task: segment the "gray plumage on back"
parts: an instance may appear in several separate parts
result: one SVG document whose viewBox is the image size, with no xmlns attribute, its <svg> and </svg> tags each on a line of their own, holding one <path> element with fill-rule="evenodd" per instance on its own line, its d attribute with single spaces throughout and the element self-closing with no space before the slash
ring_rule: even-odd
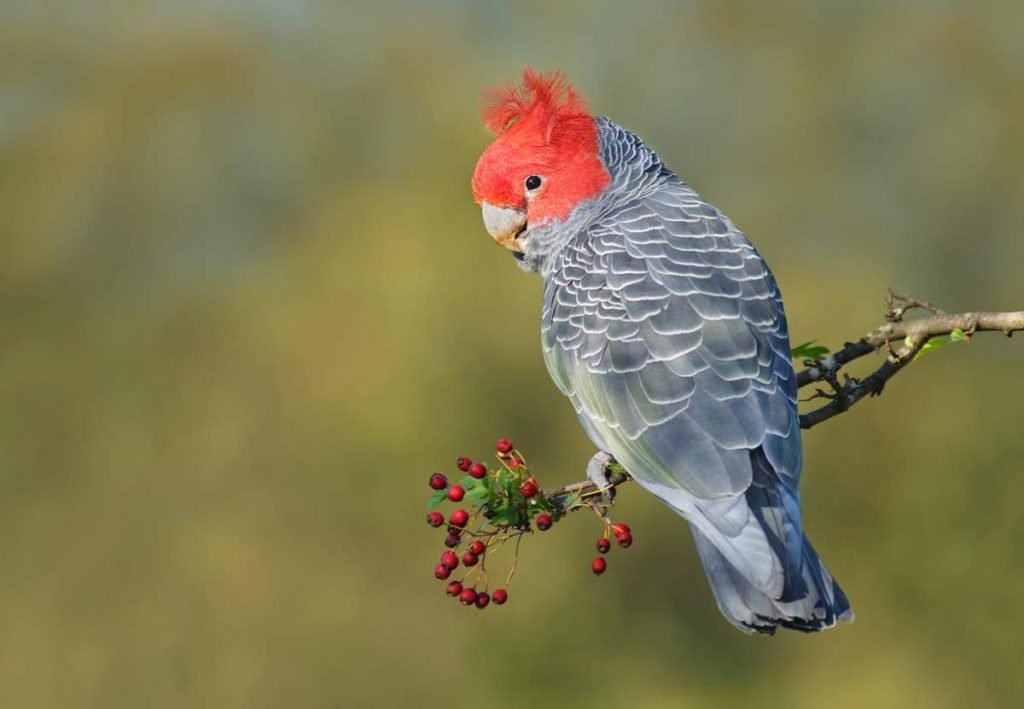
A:
<svg viewBox="0 0 1024 709">
<path fill-rule="evenodd" d="M 542 337 L 545 360 L 556 385 L 568 396 L 593 443 L 616 458 L 644 488 L 651 491 L 690 522 L 699 552 L 721 610 L 738 628 L 769 633 L 778 625 L 813 632 L 853 617 L 847 601 L 803 535 L 797 489 L 802 462 L 795 384 L 782 299 L 774 279 L 762 257 L 731 221 L 672 173 L 640 139 L 605 118 L 596 118 L 601 158 L 613 182 L 601 195 L 578 206 L 564 222 L 531 230 L 522 264 L 544 278 Z"/>
</svg>

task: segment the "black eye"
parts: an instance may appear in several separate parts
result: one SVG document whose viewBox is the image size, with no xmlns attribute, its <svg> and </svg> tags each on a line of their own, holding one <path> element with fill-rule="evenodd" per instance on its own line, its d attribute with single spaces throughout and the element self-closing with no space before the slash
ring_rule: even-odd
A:
<svg viewBox="0 0 1024 709">
<path fill-rule="evenodd" d="M 530 191 L 535 190 L 540 187 L 542 181 L 540 177 L 535 175 L 532 175 L 527 177 L 525 181 L 525 185 L 526 189 Z"/>
</svg>

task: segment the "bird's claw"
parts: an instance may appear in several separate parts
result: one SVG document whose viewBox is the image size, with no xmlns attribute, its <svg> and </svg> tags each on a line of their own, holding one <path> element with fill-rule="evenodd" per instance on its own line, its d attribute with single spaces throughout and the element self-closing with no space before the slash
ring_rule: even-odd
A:
<svg viewBox="0 0 1024 709">
<path fill-rule="evenodd" d="M 601 500 L 610 503 L 614 501 L 615 493 L 615 488 L 609 485 L 609 466 L 616 461 L 611 455 L 604 451 L 600 451 L 591 458 L 587 465 L 586 472 L 586 478 L 601 490 Z"/>
</svg>

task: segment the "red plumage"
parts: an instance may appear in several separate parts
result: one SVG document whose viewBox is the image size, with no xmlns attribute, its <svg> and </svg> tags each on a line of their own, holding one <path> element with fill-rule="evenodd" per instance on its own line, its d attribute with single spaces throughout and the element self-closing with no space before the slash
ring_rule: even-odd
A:
<svg viewBox="0 0 1024 709">
<path fill-rule="evenodd" d="M 543 130 L 545 140 L 550 138 L 551 130 L 556 124 L 566 121 L 571 125 L 574 120 L 590 117 L 586 110 L 584 101 L 568 82 L 564 75 L 557 71 L 547 75 L 540 74 L 528 67 L 523 70 L 521 86 L 495 87 L 485 90 L 481 116 L 487 128 L 496 135 L 500 135 L 519 119 L 527 118 L 534 130 Z"/>
<path fill-rule="evenodd" d="M 527 68 L 523 70 L 521 86 L 488 89 L 484 94 L 481 115 L 485 124 L 497 137 L 480 158 L 473 179 L 473 190 L 476 201 L 511 207 L 528 208 L 522 181 L 530 174 L 544 178 L 545 185 L 531 200 L 528 209 L 530 221 L 536 223 L 553 218 L 564 219 L 577 204 L 596 195 L 609 184 L 609 177 L 598 155 L 597 127 L 583 100 L 559 71 L 544 75 Z"/>
</svg>

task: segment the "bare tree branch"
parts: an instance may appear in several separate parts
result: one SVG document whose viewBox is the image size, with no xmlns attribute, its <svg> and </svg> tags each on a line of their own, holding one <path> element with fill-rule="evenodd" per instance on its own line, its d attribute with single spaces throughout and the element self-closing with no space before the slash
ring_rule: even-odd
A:
<svg viewBox="0 0 1024 709">
<path fill-rule="evenodd" d="M 542 491 L 543 495 L 553 501 L 563 503 L 571 498 L 576 497 L 585 500 L 592 497 L 600 497 L 603 493 L 613 489 L 619 485 L 632 479 L 621 467 L 612 462 L 606 470 L 608 484 L 607 488 L 598 488 L 593 482 L 586 480 L 555 489 Z"/>
<path fill-rule="evenodd" d="M 917 308 L 923 309 L 928 311 L 935 315 L 945 315 L 945 312 L 927 301 L 920 300 L 912 296 L 901 294 L 890 287 L 885 301 L 886 307 L 886 320 L 890 322 L 897 322 L 902 320 L 904 314 L 910 310 Z"/>
<path fill-rule="evenodd" d="M 1008 312 L 974 312 L 948 314 L 930 303 L 889 289 L 886 301 L 886 323 L 831 354 L 804 362 L 806 368 L 797 374 L 798 389 L 819 382 L 827 383 L 830 392 L 820 388 L 805 401 L 821 398 L 827 399 L 828 403 L 799 417 L 801 429 L 809 429 L 846 411 L 864 398 L 881 394 L 887 382 L 920 354 L 927 344 L 934 339 L 960 333 L 968 340 L 980 332 L 1001 332 L 1009 337 L 1015 332 L 1024 331 L 1024 311 Z M 609 487 L 600 489 L 589 480 L 543 492 L 543 496 L 560 505 L 573 498 L 585 500 L 600 498 L 631 478 L 617 463 L 612 462 L 608 468 Z M 843 373 L 843 381 L 839 379 L 840 370 L 847 364 L 884 348 L 887 353 L 885 361 L 866 377 L 855 378 Z M 915 309 L 928 311 L 932 316 L 904 321 L 904 314 Z"/>
<path fill-rule="evenodd" d="M 1024 330 L 1024 311 L 995 313 L 987 312 L 941 315 L 917 320 L 889 322 L 870 332 L 856 342 L 848 343 L 840 350 L 817 361 L 818 366 L 812 365 L 797 375 L 798 387 L 803 387 L 813 382 L 823 380 L 827 371 L 836 371 L 847 363 L 878 350 L 889 342 L 911 339 L 921 345 L 934 337 L 948 335 L 958 328 L 970 337 L 976 332 L 997 331 L 1010 335 L 1014 332 Z"/>
<path fill-rule="evenodd" d="M 823 407 L 800 416 L 800 427 L 808 429 L 845 411 L 863 398 L 880 394 L 888 380 L 910 363 L 926 344 L 934 338 L 960 331 L 969 339 L 977 332 L 1002 332 L 1009 337 L 1013 332 L 1024 330 L 1024 311 L 998 313 L 986 312 L 941 315 L 910 321 L 896 320 L 889 322 L 870 332 L 856 342 L 848 343 L 839 351 L 809 363 L 808 367 L 797 375 L 798 387 L 802 388 L 814 382 L 825 381 L 831 386 L 832 394 L 820 393 L 831 401 Z M 861 379 L 846 377 L 843 383 L 838 382 L 837 374 L 844 365 L 884 347 L 889 351 L 884 363 L 869 375 Z M 907 308 L 903 307 L 897 310 L 889 310 L 900 318 Z M 907 302 L 919 303 L 909 298 Z"/>
</svg>

